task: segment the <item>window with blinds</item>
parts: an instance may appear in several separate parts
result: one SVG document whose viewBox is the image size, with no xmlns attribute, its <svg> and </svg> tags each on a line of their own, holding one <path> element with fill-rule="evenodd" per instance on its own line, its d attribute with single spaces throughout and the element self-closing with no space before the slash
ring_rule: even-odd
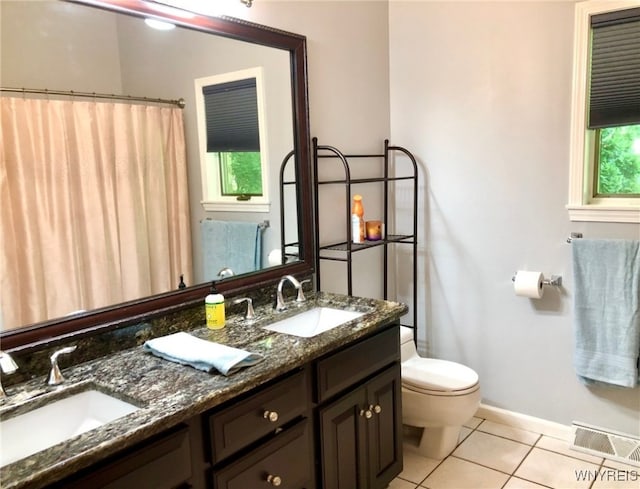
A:
<svg viewBox="0 0 640 489">
<path fill-rule="evenodd" d="M 640 197 L 640 7 L 591 15 L 591 46 L 588 118 L 587 128 L 595 131 L 592 196 L 596 198 L 617 198 Z"/>
<path fill-rule="evenodd" d="M 640 7 L 594 15 L 590 18 L 592 31 L 589 110 L 589 129 L 595 129 L 605 127 L 640 124 Z"/>
<path fill-rule="evenodd" d="M 585 0 L 575 3 L 573 76 L 570 145 L 570 176 L 567 208 L 570 220 L 577 221 L 640 223 L 640 0 Z"/>
<path fill-rule="evenodd" d="M 205 210 L 228 211 L 243 211 L 268 212 L 266 153 L 265 121 L 261 67 L 206 77 L 195 80 L 196 99 L 203 185 L 203 205 Z"/>
</svg>

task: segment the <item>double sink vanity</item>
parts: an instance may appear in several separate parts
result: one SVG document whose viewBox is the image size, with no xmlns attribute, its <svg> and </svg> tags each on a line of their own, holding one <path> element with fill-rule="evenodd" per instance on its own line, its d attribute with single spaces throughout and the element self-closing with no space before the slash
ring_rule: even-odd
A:
<svg viewBox="0 0 640 489">
<path fill-rule="evenodd" d="M 286 310 L 278 313 L 269 305 L 256 308 L 256 319 L 245 320 L 243 313 L 229 316 L 225 329 L 211 330 L 196 324 L 190 335 L 263 355 L 264 361 L 227 376 L 205 372 L 155 357 L 138 345 L 72 367 L 62 368 L 65 379 L 61 385 L 49 388 L 42 376 L 7 388 L 7 396 L 0 406 L 2 441 L 1 485 L 4 489 L 54 487 L 172 488 L 177 487 L 244 489 L 277 486 L 285 488 L 384 488 L 402 469 L 398 319 L 407 309 L 400 303 L 319 293 L 301 303 L 290 302 Z M 22 436 L 11 435 L 12 423 L 18 424 Z"/>
</svg>

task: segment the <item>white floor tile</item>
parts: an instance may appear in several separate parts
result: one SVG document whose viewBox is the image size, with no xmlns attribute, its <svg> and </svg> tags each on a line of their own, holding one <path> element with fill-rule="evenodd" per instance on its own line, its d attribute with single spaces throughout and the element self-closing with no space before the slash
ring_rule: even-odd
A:
<svg viewBox="0 0 640 489">
<path fill-rule="evenodd" d="M 464 426 L 471 429 L 475 429 L 483 420 L 482 418 L 474 417 L 472 417 L 472 418 L 463 424 L 463 426 Z"/>
<path fill-rule="evenodd" d="M 588 480 L 588 472 L 598 470 L 598 465 L 549 451 L 537 448 L 533 448 L 531 452 L 516 471 L 514 475 L 518 477 L 557 489 L 586 489 L 590 487 L 592 480 Z"/>
<path fill-rule="evenodd" d="M 466 439 L 472 432 L 473 430 L 464 426 L 463 426 L 460 431 L 460 433 L 458 439 L 458 443 L 460 443 Z"/>
<path fill-rule="evenodd" d="M 570 457 L 577 458 L 591 463 L 598 464 L 602 463 L 603 459 L 604 458 L 595 456 L 576 450 L 571 449 L 568 442 L 547 436 L 542 436 L 535 445 L 537 447 L 552 451 L 569 456 Z"/>
<path fill-rule="evenodd" d="M 513 427 L 486 420 L 478 426 L 477 430 L 506 438 L 530 445 L 533 445 L 540 438 L 540 434 Z"/>
<path fill-rule="evenodd" d="M 440 461 L 427 458 L 419 455 L 410 450 L 405 447 L 403 454 L 404 459 L 403 470 L 398 477 L 417 484 L 424 480 L 438 465 Z"/>
<path fill-rule="evenodd" d="M 489 434 L 477 431 L 474 431 L 451 455 L 511 474 L 522 461 L 531 449 L 529 445 L 524 444 Z"/>
<path fill-rule="evenodd" d="M 511 477 L 507 483 L 502 489 L 546 489 L 546 487 L 538 484 L 515 477 Z"/>
<path fill-rule="evenodd" d="M 416 484 L 399 478 L 396 478 L 389 484 L 388 489 L 414 489 L 417 487 Z"/>
<path fill-rule="evenodd" d="M 640 467 L 570 449 L 567 441 L 475 417 L 465 423 L 460 435 L 460 443 L 452 455 L 441 461 L 426 458 L 415 452 L 421 429 L 405 429 L 404 470 L 390 485 L 388 489 L 593 489 L 640 489 Z"/>
<path fill-rule="evenodd" d="M 627 470 L 631 471 L 635 470 L 636 472 L 640 473 L 640 465 L 636 465 L 628 464 L 615 460 L 607 459 L 605 458 L 603 465 L 606 467 L 618 469 L 623 470 Z"/>
<path fill-rule="evenodd" d="M 508 475 L 449 455 L 420 486 L 430 489 L 501 489 L 509 477 Z"/>
</svg>

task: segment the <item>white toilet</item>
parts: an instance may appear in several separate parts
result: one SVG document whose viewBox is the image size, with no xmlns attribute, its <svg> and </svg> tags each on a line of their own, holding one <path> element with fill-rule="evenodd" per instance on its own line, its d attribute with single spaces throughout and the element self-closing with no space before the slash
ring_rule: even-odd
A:
<svg viewBox="0 0 640 489">
<path fill-rule="evenodd" d="M 470 368 L 454 362 L 437 359 L 423 358 L 418 355 L 413 338 L 413 329 L 401 326 L 400 338 L 401 344 L 402 396 L 403 424 L 414 427 L 424 428 L 420 440 L 417 450 L 420 454 L 429 458 L 440 460 L 447 456 L 456 446 L 462 425 L 474 415 L 480 403 L 480 392 L 478 374 Z"/>
</svg>

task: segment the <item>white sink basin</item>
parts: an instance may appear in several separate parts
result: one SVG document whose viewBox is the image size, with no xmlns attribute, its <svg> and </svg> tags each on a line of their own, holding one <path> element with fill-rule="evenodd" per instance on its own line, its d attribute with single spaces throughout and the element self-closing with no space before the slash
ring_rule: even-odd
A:
<svg viewBox="0 0 640 489">
<path fill-rule="evenodd" d="M 4 466 L 9 464 L 98 427 L 135 411 L 138 407 L 94 389 L 89 389 L 59 400 L 53 401 L 43 406 L 12 418 L 0 421 L 0 466 Z"/>
<path fill-rule="evenodd" d="M 325 307 L 317 307 L 291 317 L 275 322 L 263 328 L 272 331 L 300 337 L 312 337 L 346 323 L 365 314 L 364 312 L 349 311 Z"/>
</svg>

